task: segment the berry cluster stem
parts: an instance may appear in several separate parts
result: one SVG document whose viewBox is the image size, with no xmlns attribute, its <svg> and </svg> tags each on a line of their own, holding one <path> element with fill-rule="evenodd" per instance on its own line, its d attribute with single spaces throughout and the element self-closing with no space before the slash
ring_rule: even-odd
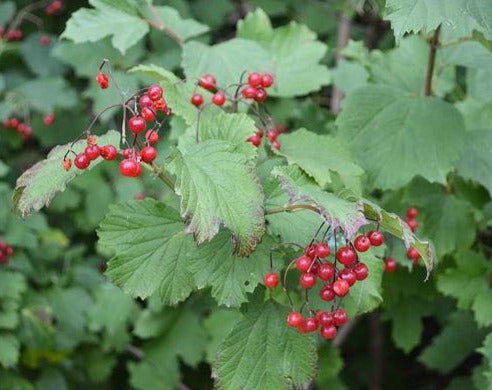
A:
<svg viewBox="0 0 492 390">
<path fill-rule="evenodd" d="M 436 29 L 431 39 L 430 44 L 429 54 L 426 75 L 425 86 L 425 90 L 424 95 L 429 97 L 432 93 L 432 80 L 434 69 L 437 49 L 438 45 L 441 26 L 439 25 Z"/>
</svg>

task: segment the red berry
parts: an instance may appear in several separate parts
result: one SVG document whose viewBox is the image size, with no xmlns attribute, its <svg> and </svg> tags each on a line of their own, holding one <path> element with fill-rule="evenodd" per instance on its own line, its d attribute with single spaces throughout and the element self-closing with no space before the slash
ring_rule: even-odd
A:
<svg viewBox="0 0 492 390">
<path fill-rule="evenodd" d="M 146 122 L 144 118 L 140 116 L 135 116 L 131 118 L 130 117 L 129 124 L 130 129 L 134 134 L 138 134 L 144 131 L 146 127 Z"/>
<path fill-rule="evenodd" d="M 13 256 L 14 254 L 14 250 L 13 248 L 9 246 L 10 247 L 7 247 L 6 251 L 6 255 L 9 256 Z"/>
<path fill-rule="evenodd" d="M 8 260 L 7 255 L 5 253 L 1 252 L 0 253 L 0 264 L 2 265 L 7 264 Z"/>
<path fill-rule="evenodd" d="M 353 286 L 357 280 L 356 274 L 351 270 L 346 268 L 339 271 L 338 276 L 340 278 L 348 282 L 349 286 Z"/>
<path fill-rule="evenodd" d="M 152 109 L 148 107 L 145 107 L 141 109 L 141 114 L 144 120 L 148 122 L 151 121 L 155 120 L 155 113 Z"/>
<path fill-rule="evenodd" d="M 368 274 L 368 268 L 365 263 L 360 263 L 353 269 L 353 273 L 355 273 L 357 281 L 361 281 L 367 278 Z"/>
<path fill-rule="evenodd" d="M 406 214 L 408 219 L 414 219 L 416 218 L 418 214 L 418 210 L 417 209 L 412 207 L 407 209 Z"/>
<path fill-rule="evenodd" d="M 154 130 L 148 130 L 145 135 L 146 140 L 152 145 L 158 142 L 159 138 L 159 137 L 158 133 Z"/>
<path fill-rule="evenodd" d="M 277 150 L 280 150 L 281 146 L 281 144 L 277 141 L 276 140 L 272 142 L 272 146 Z"/>
<path fill-rule="evenodd" d="M 273 142 L 277 139 L 278 133 L 276 129 L 272 128 L 267 132 L 266 137 L 272 142 Z"/>
<path fill-rule="evenodd" d="M 247 141 L 251 143 L 253 145 L 257 147 L 261 145 L 261 137 L 255 134 L 247 139 Z"/>
<path fill-rule="evenodd" d="M 416 219 L 407 219 L 406 222 L 410 228 L 412 232 L 414 232 L 416 231 L 418 227 L 418 223 Z"/>
<path fill-rule="evenodd" d="M 256 96 L 254 98 L 255 101 L 259 103 L 262 103 L 267 97 L 268 96 L 266 91 L 262 88 L 257 88 Z"/>
<path fill-rule="evenodd" d="M 46 126 L 50 126 L 54 123 L 55 119 L 55 114 L 53 113 L 49 113 L 51 114 L 48 114 L 43 117 L 43 121 Z"/>
<path fill-rule="evenodd" d="M 415 248 L 411 247 L 408 251 L 407 254 L 408 258 L 414 260 L 418 260 L 420 258 L 420 254 L 419 253 Z"/>
<path fill-rule="evenodd" d="M 302 331 L 301 333 L 310 333 L 316 331 L 316 330 L 318 327 L 318 323 L 315 317 L 308 317 L 308 318 L 304 319 L 301 325 Z"/>
<path fill-rule="evenodd" d="M 354 245 L 356 250 L 360 252 L 364 252 L 368 250 L 369 249 L 371 244 L 369 238 L 363 235 L 359 235 L 361 236 L 356 237 L 354 241 Z"/>
<path fill-rule="evenodd" d="M 141 167 L 139 163 L 136 161 L 132 159 L 125 159 L 120 162 L 120 173 L 124 176 L 130 177 L 134 177 L 139 176 L 141 171 Z"/>
<path fill-rule="evenodd" d="M 331 253 L 331 250 L 328 244 L 326 243 L 320 243 L 316 245 L 316 256 L 318 256 L 320 258 L 324 258 L 328 257 Z"/>
<path fill-rule="evenodd" d="M 263 137 L 263 133 L 262 130 L 258 129 L 257 130 L 255 133 L 255 135 L 256 135 L 261 138 Z"/>
<path fill-rule="evenodd" d="M 199 83 L 201 87 L 209 91 L 214 89 L 216 84 L 216 80 L 214 76 L 210 74 L 206 74 L 200 79 Z"/>
<path fill-rule="evenodd" d="M 20 124 L 18 119 L 16 118 L 11 118 L 9 121 L 9 127 L 13 128 L 14 129 L 18 128 L 19 124 Z"/>
<path fill-rule="evenodd" d="M 333 289 L 333 285 L 332 284 L 328 284 L 326 285 L 320 289 L 319 294 L 321 299 L 325 301 L 332 301 L 335 297 L 336 294 L 335 293 Z"/>
<path fill-rule="evenodd" d="M 382 245 L 384 242 L 384 235 L 382 232 L 376 231 L 370 231 L 367 235 L 368 239 L 369 238 L 371 245 L 376 246 L 376 247 Z"/>
<path fill-rule="evenodd" d="M 318 311 L 316 318 L 320 326 L 331 326 L 333 323 L 333 318 L 332 314 L 325 311 Z"/>
<path fill-rule="evenodd" d="M 216 92 L 212 98 L 212 101 L 215 105 L 220 106 L 224 105 L 226 98 L 224 94 L 222 92 L 218 91 L 219 92 Z"/>
<path fill-rule="evenodd" d="M 337 333 L 337 330 L 335 326 L 330 326 L 324 327 L 325 326 L 321 327 L 320 333 L 322 338 L 330 340 L 335 338 Z"/>
<path fill-rule="evenodd" d="M 194 94 L 191 98 L 191 103 L 197 107 L 201 106 L 203 103 L 203 96 L 199 94 Z"/>
<path fill-rule="evenodd" d="M 264 278 L 264 283 L 267 288 L 274 288 L 278 285 L 279 281 L 279 276 L 274 272 L 270 272 L 266 274 Z"/>
<path fill-rule="evenodd" d="M 139 99 L 139 104 L 141 108 L 146 107 L 151 107 L 153 103 L 152 99 L 146 94 L 143 94 Z"/>
<path fill-rule="evenodd" d="M 74 163 L 77 168 L 82 170 L 87 168 L 90 164 L 90 159 L 83 153 L 77 155 L 74 161 Z"/>
<path fill-rule="evenodd" d="M 100 155 L 100 148 L 96 145 L 92 146 L 90 146 L 86 147 L 84 153 L 89 159 L 90 160 L 96 160 Z"/>
<path fill-rule="evenodd" d="M 147 146 L 141 150 L 140 154 L 144 162 L 149 163 L 155 160 L 157 153 L 155 149 L 151 146 Z"/>
<path fill-rule="evenodd" d="M 107 75 L 102 72 L 100 72 L 96 77 L 96 81 L 97 81 L 101 89 L 104 89 L 108 88 L 109 82 Z"/>
<path fill-rule="evenodd" d="M 317 270 L 317 274 L 320 279 L 325 281 L 329 280 L 334 277 L 335 271 L 335 267 L 330 263 L 324 263 L 319 266 Z"/>
<path fill-rule="evenodd" d="M 147 95 L 154 101 L 155 101 L 161 98 L 163 94 L 163 88 L 158 85 L 152 85 L 148 88 L 147 93 Z"/>
<path fill-rule="evenodd" d="M 5 241 L 0 241 L 0 251 L 6 251 L 8 247 L 8 243 Z"/>
<path fill-rule="evenodd" d="M 300 326 L 303 322 L 303 319 L 302 314 L 301 314 L 297 312 L 290 312 L 287 317 L 287 321 L 290 327 L 296 328 Z"/>
<path fill-rule="evenodd" d="M 389 257 L 385 259 L 385 271 L 388 272 L 393 272 L 396 270 L 397 266 L 397 264 L 394 258 Z"/>
<path fill-rule="evenodd" d="M 101 148 L 101 152 L 100 153 L 104 160 L 111 161 L 117 158 L 117 150 L 115 146 L 111 145 L 106 145 Z"/>
<path fill-rule="evenodd" d="M 122 151 L 122 156 L 126 159 L 130 158 L 130 157 L 133 153 L 134 152 L 133 149 L 127 148 Z"/>
<path fill-rule="evenodd" d="M 50 44 L 50 38 L 48 36 L 44 35 L 43 34 L 40 38 L 40 43 L 42 46 L 46 46 Z"/>
<path fill-rule="evenodd" d="M 316 276 L 312 273 L 308 273 L 306 272 L 302 274 L 300 278 L 300 283 L 303 288 L 308 289 L 312 288 L 316 283 Z"/>
<path fill-rule="evenodd" d="M 257 87 L 261 85 L 262 77 L 259 73 L 255 72 L 253 72 L 249 74 L 248 79 L 248 84 L 253 87 Z"/>
<path fill-rule="evenodd" d="M 341 326 L 345 324 L 347 322 L 348 318 L 347 312 L 343 309 L 340 308 L 332 312 L 334 324 L 337 326 Z"/>
<path fill-rule="evenodd" d="M 307 272 L 309 269 L 313 261 L 313 259 L 305 255 L 304 256 L 300 256 L 296 261 L 296 267 L 299 271 L 303 272 Z"/>
<path fill-rule="evenodd" d="M 352 264 L 357 260 L 357 257 L 356 252 L 350 247 L 346 246 L 341 248 L 336 252 L 336 259 L 341 263 L 346 266 L 348 266 Z"/>
<path fill-rule="evenodd" d="M 337 296 L 342 297 L 346 295 L 349 291 L 350 287 L 349 283 L 346 280 L 338 278 L 333 285 L 333 290 Z"/>
<path fill-rule="evenodd" d="M 272 84 L 273 85 L 274 80 L 272 76 L 269 74 L 264 74 L 262 77 L 261 81 L 261 85 L 265 88 L 269 88 Z"/>
<path fill-rule="evenodd" d="M 253 99 L 255 98 L 257 93 L 257 89 L 251 86 L 247 86 L 242 90 L 242 94 L 244 98 L 249 99 Z"/>
<path fill-rule="evenodd" d="M 167 107 L 165 100 L 162 98 L 153 102 L 153 108 L 155 112 L 160 111 L 164 112 L 165 115 L 170 115 L 171 111 L 169 107 Z"/>
</svg>

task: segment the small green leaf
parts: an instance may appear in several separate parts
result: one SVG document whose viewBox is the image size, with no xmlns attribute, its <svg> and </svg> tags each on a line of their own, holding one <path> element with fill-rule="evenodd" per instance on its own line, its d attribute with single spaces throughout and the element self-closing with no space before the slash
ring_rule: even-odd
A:
<svg viewBox="0 0 492 390">
<path fill-rule="evenodd" d="M 0 365 L 6 368 L 9 367 L 15 366 L 19 358 L 20 350 L 20 342 L 18 338 L 14 334 L 6 333 L 0 333 Z"/>
</svg>

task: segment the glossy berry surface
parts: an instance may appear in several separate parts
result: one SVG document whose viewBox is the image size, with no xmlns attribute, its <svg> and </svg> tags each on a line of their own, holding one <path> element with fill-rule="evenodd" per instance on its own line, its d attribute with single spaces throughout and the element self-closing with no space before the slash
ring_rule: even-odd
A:
<svg viewBox="0 0 492 390">
<path fill-rule="evenodd" d="M 348 266 L 352 264 L 357 260 L 357 257 L 356 252 L 350 247 L 346 246 L 341 248 L 336 252 L 336 259 L 341 263 L 346 266 Z"/>
<path fill-rule="evenodd" d="M 155 120 L 155 113 L 152 109 L 148 107 L 144 107 L 141 111 L 141 115 L 146 122 L 147 120 L 147 122 Z"/>
<path fill-rule="evenodd" d="M 83 153 L 81 153 L 76 156 L 74 160 L 74 164 L 77 168 L 82 170 L 87 168 L 90 164 L 90 159 Z"/>
<path fill-rule="evenodd" d="M 146 94 L 144 95 L 142 95 L 139 99 L 139 104 L 141 108 L 146 107 L 151 107 L 153 104 L 153 102 L 151 98 Z"/>
<path fill-rule="evenodd" d="M 349 291 L 350 287 L 349 283 L 346 280 L 338 278 L 333 285 L 333 290 L 337 296 L 342 297 L 346 295 Z"/>
<path fill-rule="evenodd" d="M 140 164 L 136 161 L 132 159 L 125 159 L 120 162 L 120 167 L 119 167 L 121 175 L 128 177 L 135 177 L 139 176 L 141 172 L 141 168 Z"/>
<path fill-rule="evenodd" d="M 146 127 L 146 122 L 144 118 L 140 116 L 135 116 L 131 118 L 130 117 L 129 124 L 130 129 L 134 134 L 138 134 L 144 131 Z"/>
<path fill-rule="evenodd" d="M 147 95 L 149 96 L 151 100 L 155 101 L 161 98 L 163 94 L 163 88 L 158 85 L 154 84 L 149 87 L 147 91 Z"/>
<path fill-rule="evenodd" d="M 257 89 L 251 86 L 247 86 L 242 90 L 242 94 L 244 98 L 249 99 L 254 99 L 257 93 Z"/>
<path fill-rule="evenodd" d="M 84 153 L 92 162 L 92 160 L 96 160 L 100 155 L 100 148 L 96 145 L 92 146 L 88 146 L 85 150 Z"/>
<path fill-rule="evenodd" d="M 150 162 L 154 161 L 157 156 L 157 153 L 155 149 L 151 146 L 146 146 L 148 147 L 143 148 L 140 153 L 142 160 L 147 163 L 152 163 Z"/>
<path fill-rule="evenodd" d="M 199 94 L 193 94 L 191 98 L 191 102 L 194 106 L 199 107 L 203 104 L 203 96 Z"/>
<path fill-rule="evenodd" d="M 305 255 L 304 255 L 297 258 L 296 263 L 296 267 L 299 271 L 303 272 L 307 272 L 311 265 L 313 261 L 312 258 L 309 257 Z"/>
<path fill-rule="evenodd" d="M 355 275 L 357 280 L 360 281 L 361 281 L 367 278 L 369 271 L 367 265 L 363 263 L 359 263 L 355 268 L 354 266 L 353 272 Z"/>
<path fill-rule="evenodd" d="M 213 95 L 212 100 L 212 101 L 215 105 L 220 106 L 224 105 L 226 99 L 225 95 L 221 92 L 217 92 Z"/>
<path fill-rule="evenodd" d="M 331 286 L 326 286 L 321 289 L 320 288 L 319 294 L 321 299 L 325 301 L 332 301 L 335 297 L 336 295 L 334 291 L 332 286 L 330 285 Z"/>
<path fill-rule="evenodd" d="M 368 239 L 369 238 L 371 245 L 376 247 L 382 245 L 384 242 L 384 235 L 382 232 L 376 231 L 370 231 L 367 235 Z"/>
<path fill-rule="evenodd" d="M 317 274 L 320 279 L 326 281 L 332 279 L 335 273 L 335 267 L 330 263 L 322 263 L 317 269 Z"/>
<path fill-rule="evenodd" d="M 256 95 L 254 98 L 255 101 L 259 103 L 261 103 L 266 100 L 266 99 L 268 96 L 267 92 L 262 88 L 257 88 Z"/>
<path fill-rule="evenodd" d="M 303 322 L 304 319 L 303 318 L 302 314 L 301 314 L 297 312 L 292 312 L 288 314 L 287 318 L 287 322 L 291 327 L 296 328 L 300 326 Z"/>
<path fill-rule="evenodd" d="M 396 270 L 397 266 L 396 260 L 393 258 L 389 257 L 385 259 L 385 271 L 388 272 L 393 272 Z"/>
<path fill-rule="evenodd" d="M 108 88 L 109 84 L 109 81 L 107 75 L 101 72 L 96 76 L 96 80 L 102 90 Z"/>
<path fill-rule="evenodd" d="M 322 258 L 322 259 L 327 257 L 331 254 L 331 250 L 328 244 L 326 243 L 320 243 L 316 245 L 316 249 L 315 251 L 317 257 Z"/>
<path fill-rule="evenodd" d="M 337 330 L 335 326 L 326 326 L 328 327 L 323 326 L 320 331 L 321 337 L 325 339 L 330 340 L 335 338 L 337 333 Z"/>
<path fill-rule="evenodd" d="M 153 108 L 155 112 L 159 111 L 164 112 L 165 115 L 169 115 L 170 114 L 170 110 L 167 106 L 165 100 L 162 98 L 159 99 L 154 101 L 152 105 Z"/>
<path fill-rule="evenodd" d="M 264 283 L 267 288 L 274 288 L 278 285 L 279 281 L 279 276 L 274 272 L 270 272 L 266 274 L 264 278 Z"/>
<path fill-rule="evenodd" d="M 316 277 L 313 273 L 309 273 L 305 272 L 307 273 L 303 273 L 300 278 L 300 283 L 303 288 L 309 289 L 313 287 L 316 283 Z"/>
<path fill-rule="evenodd" d="M 145 135 L 145 139 L 152 145 L 157 143 L 159 139 L 159 137 L 158 133 L 154 130 L 148 130 Z"/>
<path fill-rule="evenodd" d="M 262 76 L 258 73 L 257 72 L 253 72 L 248 75 L 248 84 L 253 87 L 257 87 L 261 85 L 262 80 Z"/>
<path fill-rule="evenodd" d="M 408 258 L 414 260 L 418 260 L 420 258 L 420 254 L 419 253 L 416 249 L 412 247 L 407 252 L 407 254 Z"/>
<path fill-rule="evenodd" d="M 340 326 L 344 325 L 347 322 L 348 318 L 347 312 L 343 309 L 338 309 L 334 311 L 333 310 L 332 316 L 333 314 L 333 320 L 335 325 Z"/>
<path fill-rule="evenodd" d="M 318 323 L 315 317 L 309 317 L 305 319 L 304 319 L 301 325 L 303 333 L 310 333 L 316 331 L 318 327 Z"/>
<path fill-rule="evenodd" d="M 261 137 L 260 137 L 256 134 L 250 137 L 249 137 L 247 141 L 251 143 L 253 145 L 257 147 L 261 145 Z"/>
<path fill-rule="evenodd" d="M 317 321 L 320 326 L 329 326 L 333 325 L 333 318 L 332 314 L 325 311 L 319 311 L 316 316 Z"/>
<path fill-rule="evenodd" d="M 357 278 L 355 272 L 349 269 L 346 268 L 339 271 L 338 276 L 339 278 L 344 280 L 348 282 L 349 286 L 350 286 L 354 285 L 357 280 Z"/>
<path fill-rule="evenodd" d="M 101 148 L 101 153 L 100 153 L 102 158 L 108 161 L 112 161 L 112 160 L 116 159 L 118 153 L 116 147 L 112 145 L 106 145 Z"/>
<path fill-rule="evenodd" d="M 408 219 L 415 219 L 418 215 L 418 211 L 417 209 L 412 207 L 407 209 L 406 214 Z"/>
<path fill-rule="evenodd" d="M 261 84 L 264 88 L 268 88 L 273 85 L 274 80 L 272 76 L 269 74 L 264 74 L 262 77 L 261 82 Z"/>
<path fill-rule="evenodd" d="M 214 89 L 216 84 L 216 80 L 214 76 L 210 74 L 206 74 L 200 79 L 199 83 L 201 87 L 209 91 Z"/>
<path fill-rule="evenodd" d="M 359 252 L 364 252 L 368 250 L 370 248 L 371 244 L 369 238 L 363 235 L 360 235 L 356 237 L 354 241 L 354 245 L 355 249 Z"/>
</svg>

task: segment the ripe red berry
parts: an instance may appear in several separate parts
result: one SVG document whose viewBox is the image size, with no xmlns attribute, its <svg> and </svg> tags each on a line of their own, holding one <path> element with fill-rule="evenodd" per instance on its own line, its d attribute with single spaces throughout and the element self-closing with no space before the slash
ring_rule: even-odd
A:
<svg viewBox="0 0 492 390">
<path fill-rule="evenodd" d="M 302 314 L 301 314 L 297 312 L 290 312 L 287 317 L 287 321 L 290 327 L 296 328 L 300 326 L 303 322 L 303 319 Z"/>
<path fill-rule="evenodd" d="M 122 153 L 123 158 L 128 159 L 133 154 L 133 150 L 129 148 L 126 148 L 128 149 L 124 149 L 121 153 Z"/>
<path fill-rule="evenodd" d="M 418 210 L 417 209 L 412 207 L 407 209 L 406 214 L 408 219 L 414 219 L 416 218 L 418 214 Z"/>
<path fill-rule="evenodd" d="M 340 278 L 347 281 L 349 285 L 349 286 L 353 286 L 357 280 L 356 274 L 351 270 L 346 268 L 339 271 L 338 276 Z"/>
<path fill-rule="evenodd" d="M 57 14 L 60 12 L 63 6 L 63 2 L 60 0 L 56 0 L 46 7 L 45 11 L 47 15 L 52 16 L 56 15 Z"/>
<path fill-rule="evenodd" d="M 5 241 L 0 241 L 0 251 L 4 251 L 4 252 L 6 251 L 8 247 L 8 243 Z"/>
<path fill-rule="evenodd" d="M 77 168 L 82 170 L 87 168 L 90 164 L 90 159 L 83 153 L 77 155 L 74 161 L 74 163 Z"/>
<path fill-rule="evenodd" d="M 263 137 L 263 133 L 262 130 L 258 129 L 257 130 L 255 133 L 255 135 L 256 135 L 261 138 Z"/>
<path fill-rule="evenodd" d="M 100 155 L 100 148 L 96 145 L 92 146 L 90 146 L 86 147 L 84 153 L 89 159 L 90 160 L 96 160 Z"/>
<path fill-rule="evenodd" d="M 415 248 L 411 247 L 407 252 L 407 254 L 408 258 L 414 260 L 418 260 L 420 258 L 420 254 L 419 253 Z"/>
<path fill-rule="evenodd" d="M 336 253 L 336 259 L 341 263 L 346 266 L 348 266 L 352 264 L 357 260 L 357 256 L 356 253 L 351 247 L 345 246 L 346 247 L 341 247 Z"/>
<path fill-rule="evenodd" d="M 416 231 L 418 227 L 418 223 L 416 219 L 407 219 L 406 222 L 410 228 L 412 232 L 414 232 Z"/>
<path fill-rule="evenodd" d="M 140 154 L 144 162 L 149 163 L 155 160 L 157 153 L 155 149 L 151 146 L 147 146 L 141 150 Z"/>
<path fill-rule="evenodd" d="M 266 137 L 272 142 L 273 142 L 277 139 L 278 133 L 276 129 L 272 128 L 267 132 Z"/>
<path fill-rule="evenodd" d="M 159 137 L 158 133 L 154 130 L 148 130 L 145 135 L 145 139 L 152 145 L 158 142 L 159 138 Z"/>
<path fill-rule="evenodd" d="M 349 291 L 350 287 L 349 283 L 346 280 L 338 278 L 333 285 L 333 290 L 337 296 L 342 297 L 346 295 Z"/>
<path fill-rule="evenodd" d="M 224 105 L 226 98 L 224 94 L 222 92 L 218 91 L 219 92 L 216 92 L 212 98 L 212 101 L 215 105 L 220 106 Z"/>
<path fill-rule="evenodd" d="M 264 283 L 267 288 L 274 288 L 278 285 L 279 281 L 279 276 L 274 272 L 270 272 L 266 274 L 264 278 Z"/>
<path fill-rule="evenodd" d="M 109 82 L 107 75 L 102 72 L 100 72 L 96 77 L 96 81 L 97 81 L 101 89 L 104 89 L 108 88 Z"/>
<path fill-rule="evenodd" d="M 210 74 L 203 75 L 199 82 L 200 86 L 205 89 L 209 91 L 214 89 L 216 84 L 216 80 L 214 76 Z"/>
<path fill-rule="evenodd" d="M 148 107 L 145 107 L 141 109 L 141 114 L 145 121 L 147 121 L 147 122 L 155 120 L 155 113 L 152 109 Z"/>
<path fill-rule="evenodd" d="M 353 273 L 355 273 L 357 281 L 361 281 L 367 278 L 368 274 L 368 268 L 365 263 L 360 263 L 353 269 Z"/>
<path fill-rule="evenodd" d="M 274 80 L 272 76 L 269 74 L 264 74 L 262 77 L 261 84 L 264 88 L 268 88 L 272 85 L 273 85 Z"/>
<path fill-rule="evenodd" d="M 335 293 L 333 289 L 333 285 L 332 284 L 328 284 L 326 285 L 320 289 L 319 294 L 321 299 L 325 301 L 332 301 L 335 297 L 336 294 Z"/>
<path fill-rule="evenodd" d="M 276 140 L 272 142 L 272 146 L 277 150 L 280 150 L 281 146 L 281 144 Z"/>
<path fill-rule="evenodd" d="M 249 99 L 253 99 L 255 98 L 257 93 L 257 89 L 251 86 L 247 86 L 242 90 L 242 94 L 244 98 Z"/>
<path fill-rule="evenodd" d="M 136 161 L 132 159 L 125 159 L 120 162 L 120 167 L 119 167 L 121 175 L 128 177 L 135 177 L 139 176 L 141 172 L 141 168 L 140 164 Z"/>
<path fill-rule="evenodd" d="M 321 311 L 321 310 L 317 312 L 316 317 L 317 320 L 319 325 L 322 326 L 331 326 L 333 323 L 333 318 L 332 314 L 325 311 Z"/>
<path fill-rule="evenodd" d="M 146 127 L 146 122 L 144 118 L 140 116 L 135 116 L 131 118 L 130 117 L 129 124 L 130 129 L 134 134 L 138 134 L 144 131 Z"/>
<path fill-rule="evenodd" d="M 71 169 L 72 162 L 70 158 L 64 158 L 63 163 L 64 170 L 67 172 Z"/>
<path fill-rule="evenodd" d="M 315 317 L 309 317 L 305 319 L 304 319 L 300 327 L 302 328 L 301 334 L 302 333 L 310 333 L 316 331 L 316 330 L 318 327 L 318 323 Z"/>
<path fill-rule="evenodd" d="M 167 107 L 165 100 L 162 98 L 153 102 L 153 108 L 155 112 L 160 111 L 164 113 L 166 115 L 170 115 L 171 111 L 169 107 Z"/>
<path fill-rule="evenodd" d="M 389 257 L 385 259 L 385 271 L 388 272 L 393 272 L 396 270 L 397 266 L 397 264 L 394 258 Z"/>
<path fill-rule="evenodd" d="M 267 96 L 268 96 L 266 91 L 262 88 L 257 88 L 256 96 L 254 98 L 255 101 L 259 103 L 262 103 L 265 99 L 266 101 Z"/>
<path fill-rule="evenodd" d="M 8 31 L 6 36 L 8 41 L 19 41 L 23 39 L 23 33 L 21 30 L 16 29 Z"/>
<path fill-rule="evenodd" d="M 44 35 L 43 34 L 40 38 L 40 43 L 42 46 L 46 46 L 50 44 L 50 38 L 48 36 Z"/>
<path fill-rule="evenodd" d="M 324 258 L 328 257 L 331 253 L 331 250 L 328 244 L 326 243 L 320 243 L 316 245 L 316 256 L 318 256 L 320 258 Z"/>
<path fill-rule="evenodd" d="M 48 114 L 43 117 L 43 121 L 46 126 L 50 126 L 54 123 L 55 119 L 55 114 L 53 113 L 49 113 L 51 114 Z"/>
<path fill-rule="evenodd" d="M 247 139 L 247 141 L 251 143 L 253 145 L 257 147 L 261 145 L 261 137 L 255 134 Z"/>
<path fill-rule="evenodd" d="M 337 333 L 337 330 L 335 326 L 330 326 L 324 327 L 325 326 L 321 327 L 320 333 L 322 338 L 330 340 L 335 338 Z"/>
<path fill-rule="evenodd" d="M 300 283 L 303 288 L 308 289 L 312 288 L 316 283 L 316 276 L 312 273 L 308 273 L 306 272 L 302 274 L 300 278 Z"/>
<path fill-rule="evenodd" d="M 111 145 L 106 145 L 102 147 L 100 153 L 104 160 L 111 161 L 117 158 L 117 150 L 115 146 Z"/>
<path fill-rule="evenodd" d="M 158 85 L 152 85 L 148 88 L 147 93 L 147 95 L 154 101 L 155 101 L 161 98 L 163 94 L 163 88 Z"/>
<path fill-rule="evenodd" d="M 371 244 L 369 238 L 363 235 L 359 235 L 359 236 L 355 238 L 354 242 L 354 246 L 356 250 L 360 252 L 364 252 L 368 250 L 369 249 Z"/>
<path fill-rule="evenodd" d="M 151 107 L 153 103 L 152 99 L 146 94 L 143 94 L 139 99 L 139 104 L 141 108 L 146 107 Z"/>
<path fill-rule="evenodd" d="M 341 326 L 345 324 L 347 322 L 348 318 L 347 312 L 343 309 L 340 308 L 332 312 L 334 324 L 337 326 Z"/>
<path fill-rule="evenodd" d="M 202 105 L 203 103 L 203 96 L 199 94 L 194 94 L 191 98 L 191 102 L 194 106 L 198 107 Z"/>
<path fill-rule="evenodd" d="M 248 84 L 253 87 L 257 87 L 261 85 L 262 77 L 259 73 L 255 72 L 253 72 L 249 74 L 248 79 Z"/>
<path fill-rule="evenodd" d="M 305 255 L 301 256 L 296 260 L 296 267 L 299 271 L 303 272 L 307 272 L 311 265 L 313 261 L 313 259 Z"/>
<path fill-rule="evenodd" d="M 376 246 L 376 247 L 382 245 L 384 241 L 384 235 L 382 232 L 376 231 L 370 231 L 369 233 L 368 231 L 367 237 L 369 238 L 371 245 Z"/>
<path fill-rule="evenodd" d="M 319 266 L 317 270 L 317 274 L 320 279 L 325 281 L 329 280 L 334 277 L 335 271 L 335 267 L 330 263 L 324 263 Z"/>
</svg>

